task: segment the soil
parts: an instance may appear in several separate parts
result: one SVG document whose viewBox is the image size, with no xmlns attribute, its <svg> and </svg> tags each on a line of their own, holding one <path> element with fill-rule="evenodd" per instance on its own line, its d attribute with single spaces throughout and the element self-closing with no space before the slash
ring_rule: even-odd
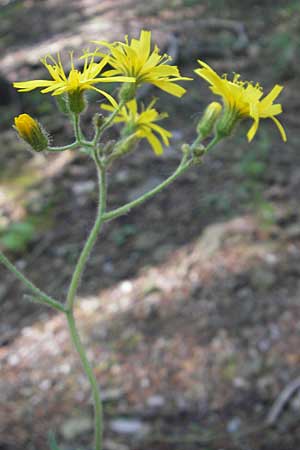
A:
<svg viewBox="0 0 300 450">
<path fill-rule="evenodd" d="M 245 79 L 260 80 L 268 91 L 276 82 L 286 86 L 280 98 L 285 111 L 282 117 L 289 143 L 282 143 L 272 122 L 264 121 L 253 143 L 248 145 L 245 135 L 249 124 L 243 124 L 233 137 L 223 142 L 206 157 L 203 165 L 193 168 L 169 188 L 129 214 L 106 224 L 87 265 L 77 301 L 76 316 L 102 391 L 105 421 L 105 449 L 110 450 L 195 450 L 297 450 L 300 446 L 300 393 L 296 390 L 286 403 L 272 427 L 265 426 L 269 411 L 282 390 L 299 376 L 300 217 L 296 194 L 300 187 L 298 139 L 299 125 L 299 48 L 300 11 L 296 2 L 245 2 L 223 1 L 159 0 L 150 2 L 77 0 L 73 1 L 5 1 L 0 12 L 0 45 L 2 56 L 0 87 L 16 79 L 39 78 L 43 72 L 37 59 L 46 53 L 75 47 L 86 48 L 91 39 L 118 38 L 144 27 L 152 29 L 161 48 L 166 48 L 175 31 L 179 44 L 178 63 L 183 74 L 192 75 L 197 57 L 204 58 L 220 72 L 239 71 Z M 94 219 L 96 204 L 96 179 L 93 164 L 82 155 L 65 153 L 58 155 L 34 155 L 26 151 L 10 126 L 13 115 L 24 110 L 39 117 L 57 144 L 71 142 L 72 133 L 63 116 L 58 116 L 51 98 L 36 93 L 20 95 L 6 88 L 1 110 L 3 118 L 1 126 L 0 246 L 31 280 L 59 299 L 64 299 L 73 268 Z M 24 300 L 24 290 L 5 269 L 1 269 L 0 367 L 1 375 L 0 449 L 48 449 L 48 431 L 54 431 L 61 449 L 92 448 L 92 407 L 88 383 L 70 343 L 64 317 Z M 171 145 L 160 159 L 145 145 L 112 167 L 109 179 L 109 209 L 114 208 L 135 198 L 167 177 L 179 164 L 181 144 L 195 139 L 195 126 L 206 104 L 213 98 L 204 83 L 196 79 L 190 86 L 188 94 L 179 100 L 152 90 L 146 93 L 145 102 L 159 94 L 161 107 L 170 114 L 165 126 L 174 134 Z M 99 108 L 94 101 L 84 119 L 85 133 L 91 134 L 90 118 Z M 106 139 L 115 139 L 118 130 L 110 129 Z"/>
</svg>

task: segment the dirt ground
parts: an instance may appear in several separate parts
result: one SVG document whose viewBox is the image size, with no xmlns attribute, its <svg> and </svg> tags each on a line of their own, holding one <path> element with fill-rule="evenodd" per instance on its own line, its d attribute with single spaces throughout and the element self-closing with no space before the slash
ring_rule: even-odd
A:
<svg viewBox="0 0 300 450">
<path fill-rule="evenodd" d="M 26 151 L 11 129 L 12 115 L 24 111 L 38 116 L 58 144 L 72 140 L 70 126 L 56 112 L 51 98 L 36 93 L 19 95 L 7 86 L 16 79 L 39 78 L 43 73 L 37 59 L 49 52 L 88 47 L 90 39 L 118 38 L 143 28 L 152 28 L 161 48 L 167 49 L 175 34 L 178 47 L 177 61 L 183 74 L 192 75 L 199 56 L 221 72 L 240 72 L 245 79 L 260 81 L 268 91 L 276 82 L 286 86 L 280 98 L 284 108 L 282 119 L 288 135 L 288 144 L 282 143 L 272 122 L 264 121 L 254 141 L 250 146 L 245 138 L 247 123 L 232 138 L 218 146 L 206 159 L 204 164 L 189 171 L 173 185 L 142 207 L 106 225 L 89 261 L 80 290 L 76 312 L 82 336 L 94 365 L 104 401 L 106 450 L 298 450 L 300 446 L 300 392 L 295 388 L 269 427 L 266 422 L 272 407 L 282 390 L 299 378 L 300 306 L 300 221 L 297 194 L 300 187 L 299 118 L 299 51 L 300 11 L 298 2 L 238 1 L 155 0 L 151 2 L 114 0 L 98 2 L 94 0 L 56 1 L 0 1 L 0 47 L 2 56 L 0 90 L 6 92 L 0 101 L 1 126 L 0 247 L 34 283 L 60 299 L 64 299 L 73 268 L 94 218 L 96 203 L 94 167 L 82 154 L 34 155 Z M 70 342 L 63 317 L 23 299 L 24 290 L 7 271 L 1 268 L 0 379 L 0 450 L 42 450 L 48 448 L 48 432 L 53 430 L 62 449 L 90 449 L 92 445 L 92 408 L 89 387 Z M 212 98 L 205 84 L 196 79 L 180 101 L 162 94 L 160 104 L 170 115 L 165 125 L 174 135 L 169 148 L 160 159 L 143 145 L 132 155 L 116 164 L 111 170 L 109 182 L 109 209 L 133 199 L 166 178 L 180 161 L 180 145 L 193 140 L 195 126 L 206 103 Z M 90 134 L 89 119 L 99 106 L 95 102 L 83 120 L 86 130 Z M 145 100 L 160 93 L 150 90 Z M 108 134 L 112 139 L 117 131 L 113 129 Z"/>
</svg>

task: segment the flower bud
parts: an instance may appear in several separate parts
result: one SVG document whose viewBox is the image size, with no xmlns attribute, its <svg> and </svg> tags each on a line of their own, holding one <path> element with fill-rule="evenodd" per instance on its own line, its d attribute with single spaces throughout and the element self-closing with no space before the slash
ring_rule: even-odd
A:
<svg viewBox="0 0 300 450">
<path fill-rule="evenodd" d="M 33 150 L 37 152 L 40 152 L 47 149 L 49 143 L 47 135 L 40 125 L 38 121 L 37 121 L 27 114 L 22 114 L 14 118 L 14 127 L 18 133 L 21 138 L 30 145 Z"/>
<path fill-rule="evenodd" d="M 241 116 L 239 113 L 239 111 L 234 108 L 227 108 L 229 109 L 225 109 L 224 113 L 218 122 L 216 126 L 216 133 L 217 135 L 220 139 L 225 138 L 231 135 L 237 123 L 241 120 Z"/>
<path fill-rule="evenodd" d="M 68 94 L 68 104 L 70 112 L 72 112 L 76 114 L 79 114 L 83 112 L 86 106 L 86 102 L 84 97 L 84 93 L 78 89 L 77 90 L 71 91 Z"/>
<path fill-rule="evenodd" d="M 184 143 L 181 148 L 182 153 L 185 155 L 189 155 L 191 152 L 191 148 L 189 144 L 185 143 Z"/>
<path fill-rule="evenodd" d="M 136 134 L 133 134 L 123 139 L 118 143 L 117 144 L 113 150 L 112 154 L 110 155 L 109 160 L 110 163 L 116 159 L 117 159 L 134 150 L 138 141 L 138 136 L 137 138 Z"/>
<path fill-rule="evenodd" d="M 206 149 L 202 144 L 198 144 L 194 149 L 193 154 L 195 157 L 200 158 L 206 153 Z"/>
<path fill-rule="evenodd" d="M 100 113 L 96 113 L 93 117 L 93 121 L 94 129 L 97 130 L 104 124 L 105 120 L 105 119 L 104 115 Z"/>
<path fill-rule="evenodd" d="M 126 103 L 135 98 L 136 94 L 136 84 L 134 83 L 124 83 L 121 88 L 119 92 L 119 98 L 120 102 L 125 103 Z"/>
<path fill-rule="evenodd" d="M 197 128 L 197 133 L 204 139 L 208 137 L 212 132 L 217 120 L 219 117 L 222 110 L 222 106 L 220 103 L 216 102 L 211 102 L 207 107 L 202 117 L 198 123 Z"/>
</svg>

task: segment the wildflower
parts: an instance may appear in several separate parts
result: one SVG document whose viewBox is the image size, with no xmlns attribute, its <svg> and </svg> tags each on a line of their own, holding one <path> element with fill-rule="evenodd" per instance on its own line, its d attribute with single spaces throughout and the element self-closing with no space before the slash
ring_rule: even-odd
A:
<svg viewBox="0 0 300 450">
<path fill-rule="evenodd" d="M 131 39 L 130 44 L 127 35 L 125 38 L 125 43 L 119 42 L 109 43 L 105 41 L 93 41 L 97 44 L 107 47 L 110 51 L 108 58 L 108 62 L 112 69 L 103 73 L 103 76 L 110 77 L 120 75 L 125 75 L 129 77 L 135 77 L 136 81 L 136 89 L 143 83 L 150 83 L 172 95 L 180 97 L 187 91 L 184 88 L 175 83 L 176 81 L 191 80 L 191 78 L 181 77 L 178 67 L 167 64 L 172 58 L 168 54 L 161 55 L 157 46 L 151 51 L 151 31 L 142 30 L 139 39 Z M 96 51 L 95 55 L 105 56 L 104 54 Z"/>
<path fill-rule="evenodd" d="M 94 85 L 99 83 L 122 82 L 134 82 L 135 79 L 125 76 L 104 76 L 101 73 L 106 64 L 107 64 L 108 58 L 104 58 L 99 62 L 95 62 L 94 57 L 85 53 L 82 57 L 84 60 L 84 65 L 82 70 L 79 70 L 74 67 L 73 56 L 71 52 L 71 69 L 67 76 L 58 53 L 57 60 L 51 56 L 44 57 L 41 61 L 48 71 L 52 79 L 50 80 L 36 80 L 21 82 L 16 82 L 12 85 L 21 92 L 27 92 L 41 87 L 41 93 L 52 93 L 52 95 L 57 96 L 67 93 L 69 94 L 80 93 L 87 90 L 95 90 L 107 98 L 111 103 L 114 99 L 106 92 L 95 87 Z"/>
<path fill-rule="evenodd" d="M 115 123 L 123 122 L 126 124 L 122 133 L 125 139 L 126 138 L 133 136 L 139 139 L 146 138 L 156 154 L 159 155 L 163 153 L 163 148 L 159 139 L 156 135 L 157 133 L 166 146 L 169 145 L 169 139 L 173 135 L 168 131 L 155 123 L 159 120 L 168 117 L 166 113 L 161 114 L 153 107 L 156 101 L 156 99 L 150 103 L 146 109 L 144 109 L 139 113 L 136 99 L 133 99 L 120 109 L 114 120 Z M 116 103 L 115 106 L 107 105 L 101 105 L 102 108 L 109 111 L 115 111 L 118 106 Z"/>
<path fill-rule="evenodd" d="M 218 131 L 225 136 L 230 134 L 237 121 L 244 118 L 249 118 L 253 119 L 253 123 L 247 134 L 248 142 L 252 141 L 258 129 L 260 119 L 269 118 L 273 120 L 277 127 L 284 142 L 287 140 L 285 131 L 279 120 L 275 117 L 282 112 L 282 107 L 280 103 L 275 104 L 273 103 L 283 89 L 283 86 L 275 85 L 268 95 L 263 98 L 263 89 L 258 83 L 254 85 L 253 83 L 245 81 L 240 81 L 240 74 L 235 74 L 232 80 L 228 80 L 225 74 L 221 77 L 208 65 L 199 59 L 198 61 L 202 68 L 194 70 L 197 74 L 208 82 L 213 93 L 222 97 L 225 108 L 224 114 L 218 123 Z"/>
<path fill-rule="evenodd" d="M 14 127 L 18 133 L 20 137 L 32 147 L 32 149 L 38 152 L 45 150 L 48 146 L 48 138 L 46 134 L 37 121 L 27 114 L 22 114 L 14 118 L 14 123 L 15 123 Z"/>
</svg>

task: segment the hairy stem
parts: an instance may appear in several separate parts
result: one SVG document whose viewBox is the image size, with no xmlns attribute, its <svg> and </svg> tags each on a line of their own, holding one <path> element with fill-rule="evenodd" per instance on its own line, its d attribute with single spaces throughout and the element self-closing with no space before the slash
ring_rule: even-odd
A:
<svg viewBox="0 0 300 450">
<path fill-rule="evenodd" d="M 59 146 L 55 147 L 49 146 L 47 149 L 47 151 L 52 152 L 61 152 L 66 150 L 70 150 L 74 149 L 80 145 L 77 141 L 76 141 L 71 144 L 63 146 Z"/>
<path fill-rule="evenodd" d="M 92 367 L 87 358 L 86 352 L 79 335 L 77 329 L 73 313 L 70 309 L 66 314 L 67 319 L 71 338 L 73 344 L 78 354 L 85 372 L 89 381 L 91 387 L 94 407 L 95 435 L 95 450 L 102 450 L 103 421 L 103 412 L 102 403 L 101 399 L 100 392 Z"/>
<path fill-rule="evenodd" d="M 66 306 L 67 310 L 72 310 L 74 305 L 75 298 L 82 274 L 91 251 L 96 241 L 98 235 L 100 231 L 104 220 L 103 218 L 106 205 L 106 178 L 105 169 L 98 164 L 96 160 L 95 160 L 97 168 L 98 179 L 99 199 L 98 209 L 96 219 L 93 227 L 88 238 L 80 255 L 73 274 L 69 288 L 67 296 L 67 304 Z M 96 157 L 94 151 L 94 159 Z"/>
<path fill-rule="evenodd" d="M 71 339 L 78 354 L 91 387 L 94 407 L 95 433 L 95 450 L 102 450 L 103 419 L 102 404 L 99 388 L 91 365 L 87 357 L 85 349 L 82 343 L 77 329 L 73 311 L 75 298 L 80 280 L 82 274 L 91 251 L 95 243 L 103 222 L 103 217 L 106 205 L 106 177 L 105 168 L 101 165 L 97 155 L 96 149 L 93 150 L 93 157 L 97 168 L 98 180 L 98 190 L 99 201 L 96 219 L 93 227 L 81 253 L 74 271 L 67 296 L 66 313 Z"/>
</svg>

